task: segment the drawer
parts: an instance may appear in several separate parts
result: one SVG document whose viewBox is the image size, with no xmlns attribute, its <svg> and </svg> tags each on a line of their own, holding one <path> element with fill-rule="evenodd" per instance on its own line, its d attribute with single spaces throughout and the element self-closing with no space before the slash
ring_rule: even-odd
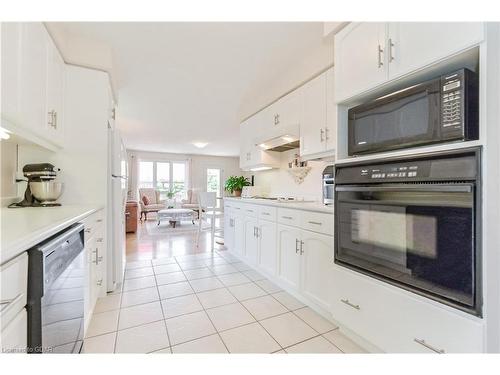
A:
<svg viewBox="0 0 500 375">
<path fill-rule="evenodd" d="M 103 210 L 101 210 L 89 216 L 83 220 L 85 235 L 85 243 L 89 240 L 94 237 L 98 237 L 98 236 L 102 237 L 104 227 Z"/>
<path fill-rule="evenodd" d="M 334 214 L 321 213 L 315 212 L 303 211 L 301 217 L 301 228 L 312 231 L 329 235 L 333 235 L 334 229 Z"/>
<path fill-rule="evenodd" d="M 8 262 L 4 264 L 0 267 L 1 293 L 0 318 L 2 326 L 2 329 L 22 310 L 27 303 L 28 260 L 28 256 L 27 252 L 25 252 Z"/>
<path fill-rule="evenodd" d="M 482 320 L 438 304 L 400 289 L 341 268 L 336 266 L 333 273 L 333 295 L 332 312 L 334 319 L 384 351 L 392 353 L 431 353 L 442 350 L 447 353 L 483 352 L 483 325 Z"/>
<path fill-rule="evenodd" d="M 25 353 L 27 348 L 27 312 L 25 308 L 22 308 L 22 310 L 16 314 L 9 324 L 2 328 L 1 333 L 1 353 Z"/>
<path fill-rule="evenodd" d="M 300 225 L 300 217 L 302 213 L 304 212 L 299 210 L 282 208 L 278 208 L 277 213 L 277 219 L 278 223 L 282 223 L 282 224 L 295 226 L 299 227 Z"/>
<path fill-rule="evenodd" d="M 258 215 L 260 219 L 262 219 L 272 221 L 276 221 L 277 213 L 277 209 L 276 207 L 266 206 L 260 206 L 258 211 Z"/>
<path fill-rule="evenodd" d="M 241 212 L 244 216 L 255 217 L 257 218 L 258 217 L 259 207 L 255 205 L 246 204 L 242 204 L 244 205 L 241 205 Z"/>
</svg>

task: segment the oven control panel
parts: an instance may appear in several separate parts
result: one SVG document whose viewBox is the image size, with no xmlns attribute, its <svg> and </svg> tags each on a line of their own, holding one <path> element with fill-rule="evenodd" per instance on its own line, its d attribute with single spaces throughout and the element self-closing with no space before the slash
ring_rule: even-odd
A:
<svg viewBox="0 0 500 375">
<path fill-rule="evenodd" d="M 419 165 L 406 165 L 402 166 L 392 166 L 372 168 L 364 168 L 360 170 L 360 177 L 367 177 L 373 180 L 380 179 L 398 179 L 415 178 L 419 176 Z M 426 168 L 421 168 L 422 172 Z"/>
</svg>

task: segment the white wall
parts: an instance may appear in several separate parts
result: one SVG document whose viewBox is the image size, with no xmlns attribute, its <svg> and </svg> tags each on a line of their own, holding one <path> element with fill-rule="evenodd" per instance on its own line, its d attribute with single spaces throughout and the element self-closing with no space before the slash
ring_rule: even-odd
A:
<svg viewBox="0 0 500 375">
<path fill-rule="evenodd" d="M 280 169 L 276 169 L 265 171 L 255 172 L 255 185 L 263 187 L 264 191 L 270 196 L 291 196 L 316 201 L 321 201 L 322 197 L 322 173 L 324 169 L 329 163 L 321 161 L 309 161 L 308 165 L 312 169 L 301 184 L 297 184 L 288 171 L 288 163 L 293 159 L 295 154 L 298 153 L 298 149 L 281 153 L 281 165 Z"/>
<path fill-rule="evenodd" d="M 206 168 L 222 168 L 222 179 L 223 183 L 230 175 L 244 175 L 239 166 L 239 158 L 233 157 L 224 157 L 200 155 L 149 152 L 145 151 L 131 150 L 127 150 L 130 169 L 129 188 L 129 194 L 132 199 L 137 199 L 137 171 L 133 169 L 135 162 L 142 159 L 147 160 L 154 160 L 159 161 L 163 160 L 170 161 L 184 161 L 191 160 L 191 169 L 190 173 L 191 181 L 191 187 L 196 190 L 201 191 L 206 191 Z"/>
</svg>

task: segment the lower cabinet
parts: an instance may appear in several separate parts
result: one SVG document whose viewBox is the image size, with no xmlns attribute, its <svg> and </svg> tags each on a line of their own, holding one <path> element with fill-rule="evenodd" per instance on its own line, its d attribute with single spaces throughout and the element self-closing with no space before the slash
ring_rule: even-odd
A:
<svg viewBox="0 0 500 375">
<path fill-rule="evenodd" d="M 332 236 L 301 230 L 302 242 L 301 246 L 302 260 L 302 292 L 306 297 L 322 307 L 329 308 L 331 303 L 332 275 L 334 260 L 334 242 Z"/>
<path fill-rule="evenodd" d="M 233 216 L 234 236 L 233 247 L 232 251 L 237 255 L 242 256 L 244 255 L 245 238 L 244 233 L 244 222 L 242 216 L 237 214 Z"/>
<path fill-rule="evenodd" d="M 15 317 L 12 321 L 10 321 L 4 328 L 2 324 L 0 333 L 1 337 L 0 344 L 0 349 L 2 353 L 25 353 L 27 346 L 27 337 L 28 335 L 27 330 L 28 326 L 27 317 L 27 312 L 24 307 Z"/>
<path fill-rule="evenodd" d="M 277 262 L 277 224 L 271 221 L 263 220 L 259 219 L 257 235 L 258 235 L 258 266 L 269 274 L 274 275 L 276 274 Z"/>
<path fill-rule="evenodd" d="M 383 351 L 393 353 L 403 352 L 410 353 L 475 353 L 484 351 L 483 338 L 483 325 L 480 319 L 461 312 L 452 310 L 438 305 L 432 301 L 427 301 L 422 298 L 337 266 L 334 266 L 332 275 L 335 288 L 331 288 L 332 300 L 331 310 L 334 318 L 340 323 L 379 348 Z"/>
<path fill-rule="evenodd" d="M 280 224 L 278 226 L 278 265 L 278 277 L 291 288 L 297 290 L 299 289 L 300 281 L 300 267 L 301 263 L 300 252 L 300 241 L 301 233 L 300 229 Z"/>
<path fill-rule="evenodd" d="M 291 288 L 297 290 L 307 298 L 319 306 L 325 309 L 329 309 L 331 302 L 331 289 L 332 281 L 331 276 L 334 259 L 333 258 L 333 237 L 284 225 L 278 225 L 278 252 L 279 260 L 278 277 Z"/>
<path fill-rule="evenodd" d="M 258 219 L 251 217 L 244 217 L 244 259 L 251 265 L 257 266 L 258 250 L 258 233 L 257 235 L 258 227 Z"/>
</svg>

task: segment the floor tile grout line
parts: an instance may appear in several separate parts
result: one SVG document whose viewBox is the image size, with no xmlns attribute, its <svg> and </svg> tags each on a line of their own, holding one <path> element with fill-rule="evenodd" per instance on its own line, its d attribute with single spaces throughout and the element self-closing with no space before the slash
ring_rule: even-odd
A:
<svg viewBox="0 0 500 375">
<path fill-rule="evenodd" d="M 159 287 L 156 277 L 156 274 L 155 276 L 155 281 L 156 289 L 158 296 L 159 300 L 160 308 L 162 312 L 163 320 L 163 324 L 164 324 L 167 336 L 168 343 L 169 345 L 169 349 L 172 345 L 172 342 L 171 342 L 167 324 L 166 322 L 165 313 L 163 308 L 163 304 L 161 303 Z M 171 349 L 170 350 L 172 353 Z"/>
<path fill-rule="evenodd" d="M 260 321 L 256 319 L 256 318 L 243 303 L 239 302 L 243 307 L 253 318 L 264 330 L 277 344 L 277 345 L 283 349 L 281 345 L 274 336 L 271 335 L 267 330 L 260 322 Z M 230 290 L 228 292 L 232 294 Z M 232 296 L 235 298 L 236 298 L 234 295 Z M 253 323 L 254 322 L 250 323 L 253 324 Z"/>
<path fill-rule="evenodd" d="M 229 349 L 224 341 L 217 328 L 210 317 L 205 308 L 201 302 L 200 298 L 198 296 L 197 292 L 195 292 L 195 295 L 198 301 L 198 302 L 202 307 L 205 314 L 211 323 L 216 332 L 216 333 L 226 349 L 228 353 L 230 353 Z M 189 280 L 188 281 L 188 282 L 191 288 L 194 290 Z"/>
</svg>

